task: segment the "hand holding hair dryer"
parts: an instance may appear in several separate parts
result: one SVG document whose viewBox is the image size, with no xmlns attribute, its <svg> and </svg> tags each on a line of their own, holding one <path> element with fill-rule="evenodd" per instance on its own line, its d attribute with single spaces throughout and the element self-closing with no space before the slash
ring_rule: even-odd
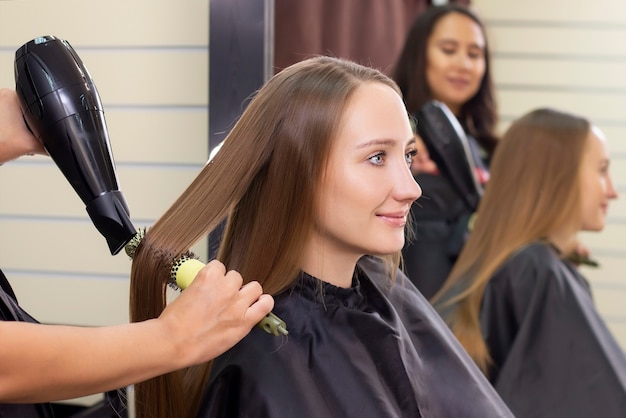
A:
<svg viewBox="0 0 626 418">
<path fill-rule="evenodd" d="M 41 141 L 49 154 L 84 203 L 95 227 L 105 238 L 112 255 L 116 255 L 137 232 L 130 221 L 128 207 L 118 185 L 102 104 L 94 82 L 78 55 L 67 41 L 51 36 L 43 36 L 29 41 L 18 49 L 15 56 L 15 80 L 17 93 L 26 123 L 37 139 Z"/>
<path fill-rule="evenodd" d="M 51 36 L 42 36 L 29 41 L 16 51 L 15 62 L 15 75 L 16 89 L 26 124 L 47 151 L 86 206 L 87 211 L 95 227 L 105 238 L 113 256 L 123 248 L 131 258 L 143 235 L 143 230 L 137 231 L 130 220 L 128 207 L 118 185 L 102 104 L 96 87 L 89 73 L 76 52 L 67 41 Z M 173 261 L 171 284 L 182 290 L 190 284 L 204 264 L 193 258 L 184 257 Z M 287 335 L 286 324 L 271 312 L 257 326 L 274 335 Z"/>
</svg>

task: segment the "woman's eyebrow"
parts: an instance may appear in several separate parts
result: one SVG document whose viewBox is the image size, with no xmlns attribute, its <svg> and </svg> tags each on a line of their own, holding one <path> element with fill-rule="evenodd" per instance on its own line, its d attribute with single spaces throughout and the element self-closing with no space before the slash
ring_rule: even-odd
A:
<svg viewBox="0 0 626 418">
<path fill-rule="evenodd" d="M 398 141 L 391 139 L 374 139 L 360 144 L 356 147 L 359 149 L 366 148 L 375 145 L 384 145 L 386 146 L 393 145 Z"/>
</svg>

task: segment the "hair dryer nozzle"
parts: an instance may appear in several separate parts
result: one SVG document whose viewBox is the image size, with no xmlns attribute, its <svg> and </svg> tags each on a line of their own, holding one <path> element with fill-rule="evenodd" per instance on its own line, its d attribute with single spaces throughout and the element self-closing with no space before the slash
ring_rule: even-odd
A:
<svg viewBox="0 0 626 418">
<path fill-rule="evenodd" d="M 95 227 L 105 238 L 109 247 L 111 254 L 116 255 L 132 238 L 137 232 L 128 217 L 128 210 L 122 194 L 118 191 L 111 191 L 97 197 L 87 204 L 86 209 Z"/>
<path fill-rule="evenodd" d="M 25 121 L 32 132 L 43 144 L 48 153 L 83 201 L 92 220 L 98 230 L 107 239 L 112 254 L 116 254 L 136 232 L 130 221 L 126 204 L 118 186 L 103 109 L 98 92 L 89 73 L 76 53 L 69 43 L 52 36 L 45 36 L 31 40 L 16 51 L 15 60 L 15 74 L 16 88 Z"/>
</svg>

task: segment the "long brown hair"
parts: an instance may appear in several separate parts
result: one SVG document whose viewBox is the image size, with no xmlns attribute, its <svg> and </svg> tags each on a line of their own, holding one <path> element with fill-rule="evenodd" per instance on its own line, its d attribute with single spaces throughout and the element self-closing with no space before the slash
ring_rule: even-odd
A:
<svg viewBox="0 0 626 418">
<path fill-rule="evenodd" d="M 491 167 L 491 178 L 479 206 L 474 227 L 455 265 L 443 287 L 433 298 L 433 302 L 462 344 L 483 371 L 488 372 L 490 357 L 481 332 L 479 318 L 481 304 L 487 282 L 501 265 L 518 249 L 537 240 L 545 239 L 556 231 L 565 228 L 575 231 L 581 217 L 580 167 L 590 126 L 587 120 L 577 116 L 550 109 L 538 109 L 527 114 L 513 123 L 504 135 L 495 153 Z"/>
<path fill-rule="evenodd" d="M 401 90 L 409 113 L 414 114 L 427 102 L 433 99 L 432 91 L 428 84 L 426 73 L 427 65 L 427 49 L 428 41 L 435 27 L 439 20 L 451 13 L 457 13 L 468 17 L 479 26 L 485 39 L 485 72 L 478 91 L 470 100 L 463 105 L 458 116 L 460 121 L 472 135 L 490 155 L 496 147 L 497 139 L 495 132 L 497 121 L 496 103 L 492 78 L 489 45 L 483 24 L 476 14 L 466 7 L 458 4 L 449 3 L 445 5 L 431 7 L 417 17 L 410 29 L 398 59 L 393 68 L 392 77 L 397 83 Z"/>
<path fill-rule="evenodd" d="M 344 60 L 326 57 L 315 57 L 290 66 L 273 77 L 259 90 L 226 139 L 221 149 L 170 208 L 147 232 L 134 257 L 131 272 L 131 320 L 140 321 L 157 317 L 165 307 L 165 286 L 173 260 L 188 250 L 227 217 L 228 221 L 217 257 L 227 268 L 239 271 L 246 282 L 255 280 L 261 283 L 265 292 L 275 295 L 289 287 L 297 277 L 306 243 L 312 232 L 316 189 L 326 164 L 332 139 L 337 130 L 346 104 L 357 87 L 366 82 L 383 83 L 401 94 L 394 82 L 378 71 Z M 211 362 L 136 384 L 136 408 L 138 417 L 192 417 L 197 409 L 211 366 Z"/>
</svg>

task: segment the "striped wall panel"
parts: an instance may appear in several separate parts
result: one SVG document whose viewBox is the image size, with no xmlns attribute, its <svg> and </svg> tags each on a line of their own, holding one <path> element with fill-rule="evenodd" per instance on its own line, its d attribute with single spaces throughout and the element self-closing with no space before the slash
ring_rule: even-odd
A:
<svg viewBox="0 0 626 418">
<path fill-rule="evenodd" d="M 0 86 L 14 86 L 13 65 L 15 49 L 36 36 L 54 35 L 67 39 L 80 55 L 95 81 L 102 99 L 120 184 L 130 208 L 132 220 L 137 227 L 151 224 L 173 201 L 202 167 L 208 156 L 208 1 L 182 0 L 149 0 L 93 2 L 73 0 L 0 1 Z M 27 157 L 4 165 L 0 170 L 0 265 L 13 284 L 22 305 L 43 322 L 85 325 L 99 325 L 128 322 L 128 278 L 130 263 L 125 254 L 111 256 L 104 240 L 92 225 L 80 200 L 48 157 Z M 198 254 L 206 254 L 206 243 L 200 243 L 195 249 Z"/>
</svg>

